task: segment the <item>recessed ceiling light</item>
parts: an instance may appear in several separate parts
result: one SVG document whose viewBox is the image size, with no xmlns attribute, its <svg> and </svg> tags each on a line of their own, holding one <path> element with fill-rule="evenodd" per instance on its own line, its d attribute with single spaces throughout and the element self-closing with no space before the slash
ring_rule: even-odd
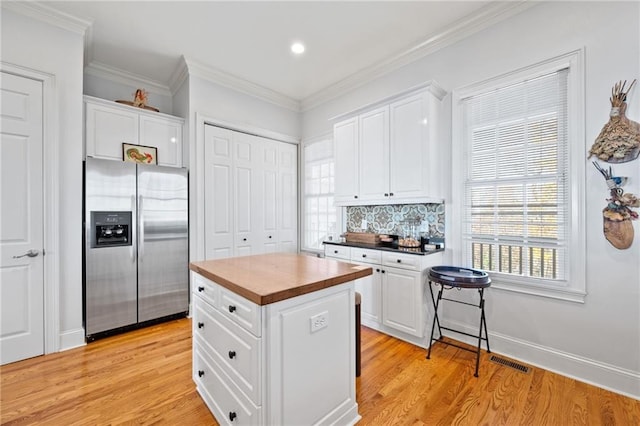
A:
<svg viewBox="0 0 640 426">
<path fill-rule="evenodd" d="M 296 42 L 291 45 L 291 51 L 295 54 L 299 55 L 303 53 L 305 51 L 305 47 L 302 43 L 298 42 Z"/>
</svg>

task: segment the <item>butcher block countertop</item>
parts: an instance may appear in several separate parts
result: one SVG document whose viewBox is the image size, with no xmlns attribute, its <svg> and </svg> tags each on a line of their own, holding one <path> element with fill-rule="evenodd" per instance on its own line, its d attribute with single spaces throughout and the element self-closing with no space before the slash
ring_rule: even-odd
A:
<svg viewBox="0 0 640 426">
<path fill-rule="evenodd" d="M 191 262 L 190 269 L 243 297 L 259 305 L 265 305 L 323 289 L 357 279 L 372 274 L 372 268 L 323 258 L 287 253 L 268 254 Z"/>
</svg>

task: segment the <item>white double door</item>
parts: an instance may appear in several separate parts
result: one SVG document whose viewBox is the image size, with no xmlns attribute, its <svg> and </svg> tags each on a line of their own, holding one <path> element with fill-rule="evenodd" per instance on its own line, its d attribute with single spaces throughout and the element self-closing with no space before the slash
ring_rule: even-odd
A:
<svg viewBox="0 0 640 426">
<path fill-rule="evenodd" d="M 297 146 L 290 144 L 205 124 L 205 257 L 210 259 L 278 252 L 297 252 Z"/>
<path fill-rule="evenodd" d="M 0 78 L 2 107 L 0 111 L 1 118 L 0 161 L 0 201 L 1 205 L 0 242 L 0 363 L 4 364 L 39 355 L 44 354 L 44 272 L 43 249 L 44 245 L 43 158 L 43 82 L 19 76 L 3 71 Z"/>
</svg>

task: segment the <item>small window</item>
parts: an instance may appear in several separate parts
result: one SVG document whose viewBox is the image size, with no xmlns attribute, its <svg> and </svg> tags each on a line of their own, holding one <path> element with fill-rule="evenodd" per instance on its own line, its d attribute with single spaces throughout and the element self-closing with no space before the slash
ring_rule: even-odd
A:
<svg viewBox="0 0 640 426">
<path fill-rule="evenodd" d="M 577 92 L 581 90 L 578 66 L 580 54 L 572 55 L 489 81 L 457 93 L 456 105 L 461 131 L 456 139 L 459 164 L 464 164 L 456 194 L 462 200 L 460 218 L 461 258 L 465 265 L 489 271 L 497 285 L 520 291 L 549 294 L 553 297 L 580 301 L 584 294 L 584 258 L 584 239 L 579 229 L 583 226 L 584 208 L 580 207 L 580 215 L 572 217 L 571 206 L 582 205 L 582 186 L 584 167 L 576 158 L 584 159 L 583 121 Z"/>
<path fill-rule="evenodd" d="M 303 198 L 303 236 L 302 249 L 317 252 L 323 249 L 322 243 L 327 240 L 339 231 L 337 210 L 334 206 L 334 174 L 333 141 L 330 137 L 304 143 L 303 153 L 304 171 Z"/>
</svg>

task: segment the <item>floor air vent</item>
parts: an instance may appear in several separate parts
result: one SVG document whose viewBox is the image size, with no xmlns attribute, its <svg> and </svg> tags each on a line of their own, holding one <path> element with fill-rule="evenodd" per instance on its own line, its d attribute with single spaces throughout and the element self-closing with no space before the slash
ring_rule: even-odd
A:
<svg viewBox="0 0 640 426">
<path fill-rule="evenodd" d="M 493 362 L 515 369 L 524 373 L 529 373 L 530 369 L 529 367 L 523 365 L 513 361 L 509 360 L 493 355 L 490 357 L 490 361 Z"/>
</svg>

